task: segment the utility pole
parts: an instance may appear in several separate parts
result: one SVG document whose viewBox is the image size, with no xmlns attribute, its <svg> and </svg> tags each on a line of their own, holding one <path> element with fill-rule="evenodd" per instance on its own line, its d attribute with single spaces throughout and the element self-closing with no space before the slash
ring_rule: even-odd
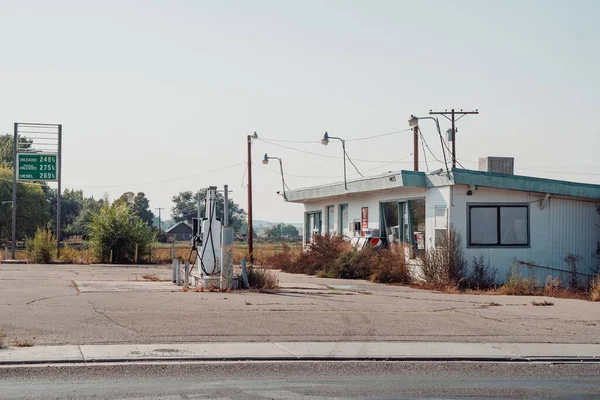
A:
<svg viewBox="0 0 600 400">
<path fill-rule="evenodd" d="M 414 137 L 413 149 L 414 161 L 414 171 L 419 171 L 419 159 L 418 150 L 419 152 L 418 141 L 419 137 L 418 130 L 418 126 L 413 127 Z"/>
<path fill-rule="evenodd" d="M 462 109 L 459 111 L 455 111 L 455 109 L 451 109 L 451 111 L 446 110 L 444 111 L 434 111 L 430 110 L 429 115 L 442 115 L 447 119 L 451 121 L 452 125 L 452 168 L 456 168 L 456 135 L 455 122 L 466 115 L 473 114 L 479 114 L 478 110 L 472 111 L 463 111 Z M 455 118 L 457 114 L 460 117 Z M 448 117 L 449 114 L 452 117 Z"/>
<path fill-rule="evenodd" d="M 247 164 L 248 184 L 248 252 L 250 264 L 253 265 L 254 258 L 253 257 L 253 231 L 252 196 L 252 170 L 251 149 L 252 141 L 253 137 L 257 137 L 256 131 L 253 135 L 247 135 L 247 158 L 248 166 Z"/>
<path fill-rule="evenodd" d="M 161 210 L 165 208 L 157 207 L 159 208 L 155 208 L 155 210 L 158 210 L 159 216 L 158 215 L 159 223 L 158 230 L 159 236 L 161 233 Z"/>
</svg>

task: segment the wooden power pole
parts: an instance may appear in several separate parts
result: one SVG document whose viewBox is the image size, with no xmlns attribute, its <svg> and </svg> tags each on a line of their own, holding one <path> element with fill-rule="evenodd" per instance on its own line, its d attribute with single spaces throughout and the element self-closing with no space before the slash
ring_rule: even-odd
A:
<svg viewBox="0 0 600 400">
<path fill-rule="evenodd" d="M 419 157 L 418 153 L 419 149 L 418 143 L 419 135 L 418 130 L 418 126 L 413 127 L 414 137 L 414 147 L 413 151 L 414 159 L 414 171 L 419 171 L 419 164 L 418 166 L 419 161 Z"/>
<path fill-rule="evenodd" d="M 436 111 L 430 110 L 429 115 L 441 115 L 451 121 L 452 125 L 452 168 L 456 168 L 456 133 L 455 124 L 458 120 L 466 115 L 473 114 L 479 114 L 478 110 L 472 111 L 463 111 L 462 108 L 459 112 L 454 109 L 442 111 Z M 454 118 L 458 115 L 458 118 Z M 450 115 L 450 117 L 447 116 Z"/>
</svg>

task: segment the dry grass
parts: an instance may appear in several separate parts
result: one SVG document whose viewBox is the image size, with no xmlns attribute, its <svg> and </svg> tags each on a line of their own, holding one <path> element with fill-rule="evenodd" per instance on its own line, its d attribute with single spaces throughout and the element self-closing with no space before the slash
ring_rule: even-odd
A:
<svg viewBox="0 0 600 400">
<path fill-rule="evenodd" d="M 534 306 L 554 306 L 554 303 L 546 300 L 538 301 L 535 300 L 530 303 Z"/>
<path fill-rule="evenodd" d="M 14 343 L 14 346 L 17 347 L 32 347 L 34 346 L 34 342 L 33 339 L 16 339 Z"/>
<path fill-rule="evenodd" d="M 162 280 L 155 274 L 147 274 L 142 276 L 142 279 L 149 281 L 152 281 L 157 282 Z"/>
<path fill-rule="evenodd" d="M 2 329 L 0 329 L 0 348 L 4 347 L 4 341 L 6 336 Z"/>
<path fill-rule="evenodd" d="M 255 242 L 253 248 L 254 264 L 259 266 L 280 269 L 279 264 L 276 266 L 272 265 L 276 261 L 273 257 L 277 258 L 279 254 L 288 253 L 293 258 L 297 257 L 302 251 L 302 242 L 282 243 L 265 243 Z M 247 243 L 235 242 L 233 250 L 233 263 L 239 265 L 242 259 L 248 259 L 248 247 Z"/>
<path fill-rule="evenodd" d="M 171 263 L 173 258 L 172 255 L 172 247 L 153 247 L 152 249 L 151 262 L 160 264 Z M 191 251 L 191 246 L 175 246 L 175 255 L 177 259 L 183 262 L 189 259 Z"/>
</svg>

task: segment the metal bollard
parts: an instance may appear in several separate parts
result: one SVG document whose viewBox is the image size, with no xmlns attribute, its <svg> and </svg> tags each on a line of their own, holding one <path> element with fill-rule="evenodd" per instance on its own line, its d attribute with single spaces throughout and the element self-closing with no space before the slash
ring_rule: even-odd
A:
<svg viewBox="0 0 600 400">
<path fill-rule="evenodd" d="M 185 269 L 184 284 L 186 288 L 189 287 L 190 270 L 190 266 L 189 261 L 186 261 L 185 264 Z"/>
<path fill-rule="evenodd" d="M 176 262 L 177 266 L 176 271 L 176 284 L 177 286 L 181 286 L 182 284 L 181 267 L 182 265 L 180 261 L 178 259 Z"/>
<path fill-rule="evenodd" d="M 177 260 L 173 259 L 172 262 L 172 283 L 176 283 L 176 276 Z"/>
<path fill-rule="evenodd" d="M 244 287 L 247 288 L 249 287 L 248 277 L 246 265 L 246 260 L 244 259 L 242 259 L 241 263 L 242 275 Z"/>
</svg>

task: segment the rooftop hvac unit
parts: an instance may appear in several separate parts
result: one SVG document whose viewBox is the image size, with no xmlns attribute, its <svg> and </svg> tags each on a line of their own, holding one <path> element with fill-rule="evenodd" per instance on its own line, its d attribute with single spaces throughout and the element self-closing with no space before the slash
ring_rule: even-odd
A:
<svg viewBox="0 0 600 400">
<path fill-rule="evenodd" d="M 479 158 L 479 169 L 480 171 L 496 173 L 505 174 L 514 174 L 514 157 L 485 157 L 483 158 Z"/>
</svg>

